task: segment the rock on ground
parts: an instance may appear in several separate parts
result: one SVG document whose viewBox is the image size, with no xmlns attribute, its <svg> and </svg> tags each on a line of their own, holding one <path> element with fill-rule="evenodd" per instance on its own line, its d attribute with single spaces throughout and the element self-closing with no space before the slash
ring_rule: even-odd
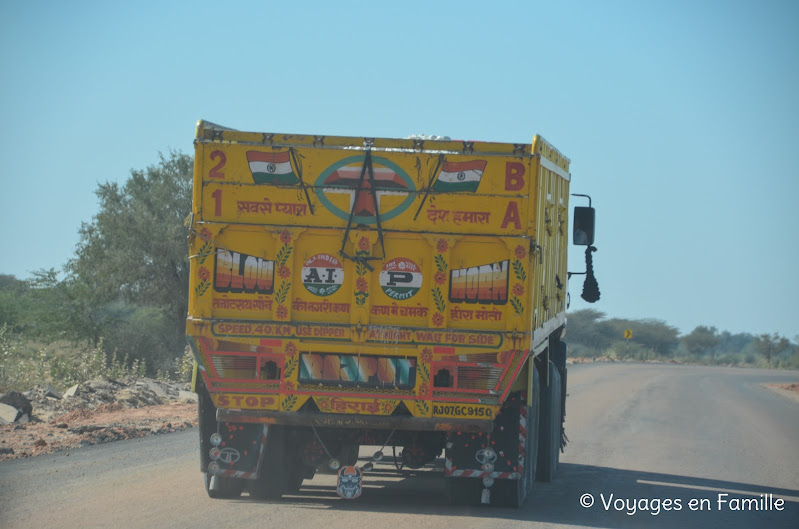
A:
<svg viewBox="0 0 799 529">
<path fill-rule="evenodd" d="M 0 403 L 11 406 L 15 408 L 25 415 L 32 416 L 32 404 L 26 396 L 16 391 L 12 390 L 0 396 Z"/>
<path fill-rule="evenodd" d="M 20 411 L 16 408 L 12 406 L 6 404 L 0 403 L 0 424 L 7 424 L 15 422 L 21 415 Z"/>
<path fill-rule="evenodd" d="M 197 425 L 197 412 L 196 395 L 190 392 L 187 383 L 174 383 L 144 378 L 125 378 L 117 380 L 104 377 L 76 385 L 61 396 L 48 386 L 38 386 L 23 394 L 16 392 L 15 400 L 21 407 L 26 401 L 29 407 L 22 409 L 12 405 L 0 404 L 0 460 L 31 456 L 88 445 L 175 431 Z M 2 425 L 3 419 L 13 414 L 17 422 Z M 30 421 L 26 424 L 21 423 L 26 419 Z"/>
</svg>

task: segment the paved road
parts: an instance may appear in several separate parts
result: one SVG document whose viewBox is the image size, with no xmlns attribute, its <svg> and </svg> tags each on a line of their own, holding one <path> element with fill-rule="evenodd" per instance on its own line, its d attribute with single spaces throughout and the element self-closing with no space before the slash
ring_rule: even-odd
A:
<svg viewBox="0 0 799 529">
<path fill-rule="evenodd" d="M 210 500 L 204 493 L 198 471 L 197 430 L 74 450 L 70 452 L 0 463 L 0 527 L 27 528 L 97 527 L 119 529 L 129 527 L 219 528 L 267 526 L 336 528 L 365 527 L 374 528 L 535 527 L 799 527 L 799 403 L 762 387 L 765 382 L 799 382 L 799 373 L 664 365 L 598 364 L 570 366 L 566 432 L 571 440 L 555 482 L 537 485 L 534 495 L 520 510 L 445 505 L 443 478 L 429 470 L 405 472 L 400 476 L 381 469 L 370 475 L 363 498 L 349 503 L 335 497 L 332 476 L 317 476 L 296 495 L 277 502 Z M 754 499 L 769 510 L 732 510 L 756 505 L 740 501 Z M 594 505 L 586 509 L 579 504 L 584 494 L 592 494 Z M 777 499 L 784 501 L 783 511 L 777 510 Z"/>
</svg>

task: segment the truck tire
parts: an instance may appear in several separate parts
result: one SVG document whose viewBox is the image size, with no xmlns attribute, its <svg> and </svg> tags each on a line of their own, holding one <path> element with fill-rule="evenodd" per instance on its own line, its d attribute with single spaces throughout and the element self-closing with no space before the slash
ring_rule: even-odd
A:
<svg viewBox="0 0 799 529">
<path fill-rule="evenodd" d="M 348 466 L 352 466 L 357 465 L 358 460 L 359 456 L 360 446 L 356 444 L 346 444 L 342 446 L 339 456 L 339 460 L 343 465 Z"/>
<path fill-rule="evenodd" d="M 210 436 L 217 431 L 216 409 L 205 387 L 200 384 L 197 389 L 198 393 L 198 427 L 200 439 L 201 461 L 205 489 L 209 497 L 216 499 L 227 499 L 238 498 L 242 493 L 244 486 L 243 480 L 235 478 L 215 477 L 206 471 L 209 462 Z"/>
<path fill-rule="evenodd" d="M 213 476 L 209 473 L 205 471 L 204 476 L 205 488 L 207 493 L 210 498 L 219 499 L 234 499 L 240 497 L 244 487 L 244 482 L 242 479 Z M 214 487 L 212 490 L 212 483 L 215 479 Z"/>
<path fill-rule="evenodd" d="M 538 454 L 539 403 L 540 399 L 539 379 L 538 372 L 534 368 L 532 389 L 534 396 L 532 406 L 527 406 L 526 427 L 527 433 L 525 449 L 524 468 L 523 476 L 517 480 L 496 480 L 492 488 L 491 501 L 493 505 L 519 508 L 532 493 L 536 474 Z"/>
<path fill-rule="evenodd" d="M 287 492 L 298 492 L 304 480 L 313 478 L 316 471 L 316 467 L 304 464 L 300 461 L 298 457 L 291 457 L 294 462 L 291 466 L 287 488 Z"/>
<path fill-rule="evenodd" d="M 534 368 L 532 393 L 534 394 L 532 406 L 528 409 L 528 449 L 526 459 L 527 466 L 525 468 L 529 484 L 528 489 L 531 493 L 534 489 L 534 484 L 536 476 L 539 449 L 540 429 L 540 378 L 538 372 Z"/>
<path fill-rule="evenodd" d="M 567 343 L 558 339 L 553 341 L 552 348 L 553 354 L 551 358 L 555 365 L 561 376 L 561 410 L 563 420 L 565 420 L 567 387 L 567 366 L 566 362 L 567 354 Z"/>
<path fill-rule="evenodd" d="M 201 469 L 205 472 L 210 461 L 209 452 L 211 448 L 210 437 L 213 433 L 217 432 L 216 409 L 207 391 L 201 384 L 197 389 L 198 401 L 198 424 L 200 447 L 201 465 Z"/>
<path fill-rule="evenodd" d="M 479 505 L 481 497 L 482 484 L 480 479 L 472 478 L 446 478 L 446 487 L 448 500 L 451 505 Z"/>
<path fill-rule="evenodd" d="M 550 383 L 546 388 L 542 383 L 540 404 L 538 461 L 537 463 L 536 480 L 545 482 L 549 482 L 553 479 L 558 467 L 562 433 L 562 387 L 560 374 L 554 363 L 549 362 L 548 366 Z"/>
<path fill-rule="evenodd" d="M 273 425 L 268 428 L 259 478 L 250 482 L 249 492 L 252 497 L 259 499 L 279 499 L 289 488 L 289 463 L 286 426 Z"/>
</svg>

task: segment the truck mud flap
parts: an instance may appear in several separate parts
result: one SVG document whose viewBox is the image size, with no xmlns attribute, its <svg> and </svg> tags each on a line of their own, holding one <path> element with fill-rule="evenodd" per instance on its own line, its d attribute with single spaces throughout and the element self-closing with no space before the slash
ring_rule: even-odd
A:
<svg viewBox="0 0 799 529">
<path fill-rule="evenodd" d="M 269 427 L 258 424 L 235 424 L 227 422 L 219 422 L 217 434 L 210 439 L 211 448 L 209 452 L 210 461 L 208 468 L 209 473 L 221 477 L 225 477 L 245 479 L 254 479 L 258 477 Z"/>
</svg>

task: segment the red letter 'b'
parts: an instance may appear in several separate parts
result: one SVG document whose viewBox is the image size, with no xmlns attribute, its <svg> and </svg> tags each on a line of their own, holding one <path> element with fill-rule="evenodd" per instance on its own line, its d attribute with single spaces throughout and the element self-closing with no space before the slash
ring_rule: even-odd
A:
<svg viewBox="0 0 799 529">
<path fill-rule="evenodd" d="M 506 167 L 505 190 L 512 191 L 519 190 L 524 187 L 524 180 L 523 176 L 525 172 L 525 167 L 522 163 L 516 162 L 507 162 Z"/>
</svg>

